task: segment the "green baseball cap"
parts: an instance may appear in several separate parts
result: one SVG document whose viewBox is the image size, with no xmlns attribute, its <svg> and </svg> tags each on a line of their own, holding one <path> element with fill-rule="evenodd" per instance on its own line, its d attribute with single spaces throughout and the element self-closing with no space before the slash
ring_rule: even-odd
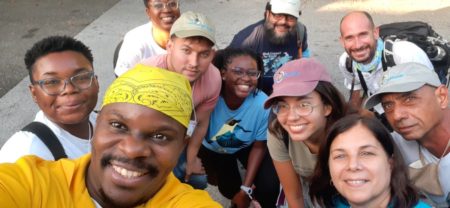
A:
<svg viewBox="0 0 450 208">
<path fill-rule="evenodd" d="M 200 36 L 209 39 L 212 43 L 216 44 L 215 37 L 215 28 L 209 18 L 202 14 L 189 11 L 182 14 L 175 22 L 172 27 L 170 31 L 170 36 L 175 35 L 180 38 L 186 38 L 196 36 Z"/>
</svg>

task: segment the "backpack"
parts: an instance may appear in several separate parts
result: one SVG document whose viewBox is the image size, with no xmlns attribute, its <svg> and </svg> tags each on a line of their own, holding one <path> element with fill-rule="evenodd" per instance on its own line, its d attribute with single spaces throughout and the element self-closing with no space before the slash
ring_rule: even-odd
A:
<svg viewBox="0 0 450 208">
<path fill-rule="evenodd" d="M 56 136 L 48 126 L 40 122 L 31 122 L 21 130 L 30 132 L 34 134 L 45 144 L 52 154 L 55 160 L 55 161 L 60 159 L 63 158 L 67 158 L 67 156 L 62 145 Z"/>
<path fill-rule="evenodd" d="M 412 21 L 408 22 L 398 22 L 381 25 L 379 28 L 380 38 L 382 38 L 384 42 L 384 47 L 382 59 L 382 67 L 385 72 L 388 68 L 396 65 L 393 56 L 393 45 L 395 41 L 404 40 L 414 43 L 426 53 L 440 79 L 442 84 L 445 84 L 448 88 L 449 84 L 450 56 L 450 43 L 432 29 L 430 25 L 424 22 L 416 21 Z M 358 76 L 365 94 L 367 92 L 367 86 L 361 73 L 358 70 Z M 348 56 L 345 65 L 346 63 L 346 70 L 353 74 L 352 65 L 352 60 Z M 351 91 L 353 91 L 353 83 L 352 87 Z"/>
</svg>

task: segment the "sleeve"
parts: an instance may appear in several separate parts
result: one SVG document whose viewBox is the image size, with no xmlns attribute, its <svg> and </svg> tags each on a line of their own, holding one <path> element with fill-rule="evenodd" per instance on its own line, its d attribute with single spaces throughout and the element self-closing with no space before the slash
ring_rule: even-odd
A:
<svg viewBox="0 0 450 208">
<path fill-rule="evenodd" d="M 267 144 L 270 155 L 273 160 L 278 161 L 287 161 L 291 160 L 288 150 L 286 146 L 283 141 L 277 138 L 272 134 L 268 131 L 267 132 L 268 137 L 267 140 Z"/>
<path fill-rule="evenodd" d="M 338 67 L 342 74 L 344 78 L 344 86 L 348 89 L 350 90 L 352 85 L 353 75 L 353 73 L 348 71 L 346 67 L 346 60 L 348 57 L 347 53 L 344 52 L 340 57 L 339 59 L 339 63 Z M 355 76 L 355 81 L 354 90 L 361 90 L 362 88 L 358 78 L 356 77 Z"/>
<path fill-rule="evenodd" d="M 133 37 L 131 37 L 130 33 L 127 33 L 124 38 L 118 57 L 116 67 L 114 71 L 117 76 L 121 75 L 127 71 L 140 61 L 143 57 L 141 46 L 135 41 Z"/>
<path fill-rule="evenodd" d="M 409 62 L 414 62 L 422 64 L 426 66 L 431 69 L 435 69 L 434 68 L 431 62 L 426 54 L 423 50 L 413 43 L 406 41 L 398 41 L 393 44 L 394 63 L 399 64 Z"/>
<path fill-rule="evenodd" d="M 202 89 L 198 89 L 201 94 L 205 94 L 206 99 L 197 106 L 195 110 L 198 112 L 202 112 L 211 111 L 213 110 L 218 100 L 220 93 L 222 82 L 219 70 L 211 64 L 209 68 L 207 73 L 204 78 L 202 78 L 204 82 L 198 87 Z M 195 100 L 195 96 L 194 94 L 194 98 Z"/>
<path fill-rule="evenodd" d="M 23 131 L 19 131 L 9 138 L 7 142 L 3 146 L 0 151 L 0 163 L 8 162 L 11 163 L 16 162 L 16 160 L 23 156 L 28 155 L 35 155 L 40 157 L 46 160 L 54 160 L 54 158 L 50 151 L 42 141 L 34 134 L 29 132 Z"/>
<path fill-rule="evenodd" d="M 26 180 L 23 174 L 19 169 L 16 164 L 0 164 L 0 203 L 2 207 L 29 207 L 38 206 L 35 204 L 33 204 L 30 194 L 31 190 L 31 187 L 26 186 Z"/>
<path fill-rule="evenodd" d="M 261 112 L 262 115 L 260 120 L 259 123 L 258 129 L 256 137 L 257 142 L 258 141 L 266 141 L 267 139 L 267 130 L 268 124 L 269 110 L 264 109 L 262 105 L 261 104 L 261 109 L 263 109 Z"/>
<path fill-rule="evenodd" d="M 262 29 L 260 24 L 262 24 L 263 23 L 259 22 L 245 28 L 237 33 L 233 38 L 230 44 L 227 48 L 249 48 L 253 50 L 257 50 L 257 44 L 262 38 Z"/>
</svg>

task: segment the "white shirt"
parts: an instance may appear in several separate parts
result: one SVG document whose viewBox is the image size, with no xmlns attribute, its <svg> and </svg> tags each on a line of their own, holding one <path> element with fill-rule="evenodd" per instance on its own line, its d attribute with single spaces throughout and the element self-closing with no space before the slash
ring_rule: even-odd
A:
<svg viewBox="0 0 450 208">
<path fill-rule="evenodd" d="M 439 163 L 438 169 L 439 181 L 444 193 L 444 196 L 429 195 L 431 199 L 435 202 L 439 203 L 439 207 L 441 206 L 446 207 L 450 206 L 450 204 L 446 204 L 446 199 L 450 192 L 450 154 L 448 154 L 442 158 Z M 407 141 L 399 134 L 393 131 L 392 135 L 397 146 L 402 154 L 407 165 L 409 165 L 414 162 L 420 159 L 419 156 L 419 146 L 418 142 L 414 141 Z M 439 158 L 430 153 L 426 148 L 422 147 L 420 149 L 424 157 L 425 163 L 438 163 Z"/>
<path fill-rule="evenodd" d="M 414 62 L 422 64 L 433 70 L 434 68 L 427 55 L 423 50 L 413 43 L 406 41 L 395 41 L 392 48 L 394 61 L 396 65 L 409 62 Z M 370 72 L 361 72 L 367 85 L 369 93 L 372 94 L 376 92 L 380 87 L 383 71 L 381 61 L 378 66 L 377 70 Z M 345 52 L 340 56 L 339 63 L 339 68 L 344 76 L 344 84 L 346 88 L 351 89 L 352 81 L 353 77 L 353 73 L 347 71 L 346 66 L 346 60 L 349 55 Z M 355 81 L 354 90 L 358 90 L 362 89 L 359 79 L 358 75 L 355 73 Z"/>
<path fill-rule="evenodd" d="M 10 137 L 0 150 L 0 163 L 5 162 L 14 162 L 21 157 L 27 155 L 36 155 L 47 160 L 55 160 L 52 154 L 45 144 L 33 133 L 26 131 L 18 131 Z M 59 140 L 62 145 L 67 156 L 72 159 L 77 158 L 92 151 L 91 150 L 90 140 L 80 138 L 73 135 L 61 128 L 46 117 L 42 111 L 40 111 L 36 114 L 35 121 L 43 123 L 49 127 Z M 89 120 L 94 128 L 97 114 L 93 112 L 89 115 Z"/>
<path fill-rule="evenodd" d="M 152 31 L 152 23 L 150 22 L 143 25 L 137 27 L 131 30 L 125 34 L 123 42 L 118 56 L 117 63 L 115 69 L 115 73 L 118 77 L 138 63 L 142 60 L 152 56 L 166 53 L 166 50 L 159 46 L 154 39 Z"/>
</svg>

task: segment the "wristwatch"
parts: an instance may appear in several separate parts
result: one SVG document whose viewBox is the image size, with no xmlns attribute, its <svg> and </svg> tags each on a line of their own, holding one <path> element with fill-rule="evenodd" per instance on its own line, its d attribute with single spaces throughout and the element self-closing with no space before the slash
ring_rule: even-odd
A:
<svg viewBox="0 0 450 208">
<path fill-rule="evenodd" d="M 253 188 L 252 190 L 252 188 L 247 186 L 241 185 L 240 188 L 242 190 L 247 194 L 250 199 L 252 199 Z"/>
</svg>

